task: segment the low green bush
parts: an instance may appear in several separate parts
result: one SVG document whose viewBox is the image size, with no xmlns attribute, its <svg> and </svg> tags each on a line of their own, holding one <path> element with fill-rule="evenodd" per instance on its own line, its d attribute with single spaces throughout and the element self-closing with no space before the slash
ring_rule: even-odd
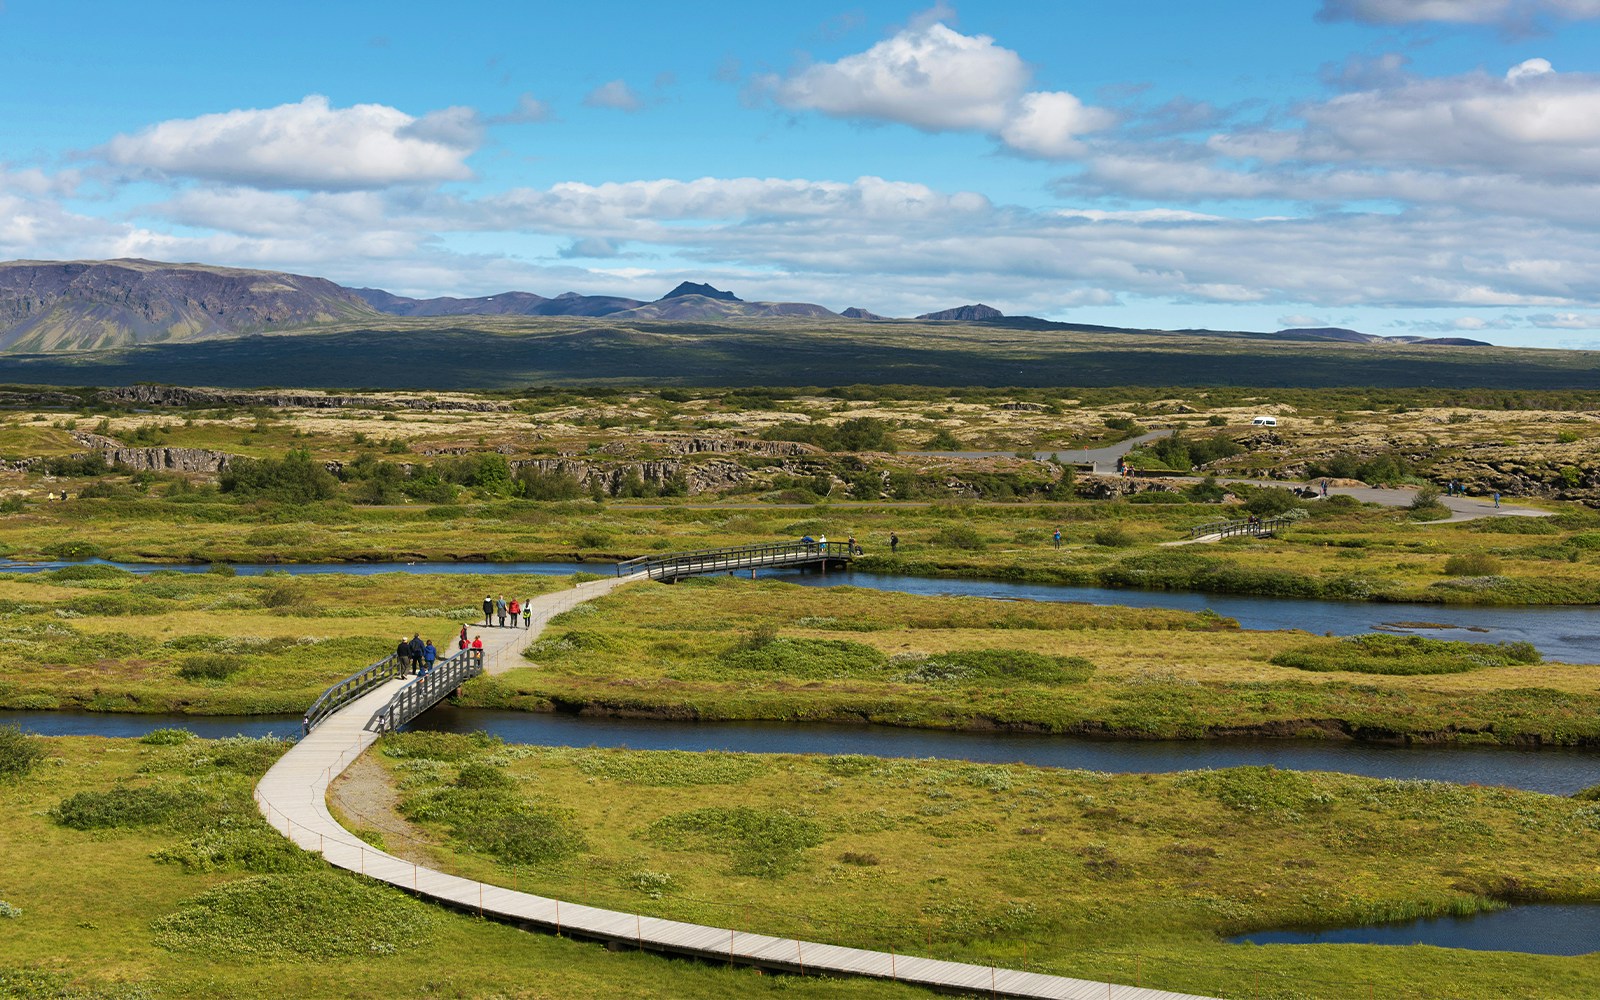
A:
<svg viewBox="0 0 1600 1000">
<path fill-rule="evenodd" d="M 45 741 L 25 733 L 16 725 L 0 726 L 0 781 L 16 779 L 26 775 L 46 756 Z"/>
<path fill-rule="evenodd" d="M 119 786 L 103 791 L 88 790 L 76 793 L 49 810 L 51 817 L 59 824 L 77 830 L 112 829 L 155 825 L 175 818 L 202 803 L 204 797 L 193 787 Z"/>
<path fill-rule="evenodd" d="M 1529 642 L 1486 644 L 1377 633 L 1317 643 L 1280 652 L 1269 660 L 1276 665 L 1311 671 L 1343 671 L 1374 674 L 1400 675 L 1452 674 L 1487 668 L 1540 663 L 1543 658 Z"/>
<path fill-rule="evenodd" d="M 645 831 L 646 837 L 658 844 L 676 850 L 727 854 L 733 858 L 732 873 L 762 877 L 778 877 L 794 870 L 801 863 L 804 850 L 820 846 L 827 838 L 819 823 L 786 811 L 738 806 L 734 807 L 711 807 L 673 814 L 655 821 Z"/>
<path fill-rule="evenodd" d="M 964 683 L 982 680 L 996 680 L 1042 684 L 1063 684 L 1083 682 L 1094 673 L 1095 665 L 1082 657 L 1056 656 L 1014 649 L 990 649 L 944 653 L 931 656 L 920 662 L 901 679 L 914 683 Z"/>
<path fill-rule="evenodd" d="M 721 657 L 720 664 L 725 668 L 737 671 L 816 679 L 872 676 L 881 672 L 887 663 L 887 657 L 874 647 L 846 640 L 795 638 L 776 638 L 753 649 L 741 644 Z"/>
<path fill-rule="evenodd" d="M 1501 571 L 1501 561 L 1486 553 L 1458 553 L 1447 558 L 1443 570 L 1446 575 L 1457 577 L 1493 576 Z"/>
<path fill-rule="evenodd" d="M 353 875 L 325 870 L 255 876 L 226 883 L 181 903 L 177 911 L 154 921 L 155 942 L 165 949 L 217 958 L 232 957 L 281 961 L 383 956 L 414 949 L 429 938 L 442 920 L 437 910 L 398 891 L 359 879 Z"/>
<path fill-rule="evenodd" d="M 224 681 L 240 670 L 243 665 L 236 657 L 213 654 L 187 657 L 178 668 L 178 675 L 185 680 L 193 682 L 212 683 Z"/>
</svg>

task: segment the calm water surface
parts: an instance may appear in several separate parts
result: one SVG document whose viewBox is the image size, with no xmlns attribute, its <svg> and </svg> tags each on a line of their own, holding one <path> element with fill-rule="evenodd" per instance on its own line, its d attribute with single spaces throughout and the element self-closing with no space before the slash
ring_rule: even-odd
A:
<svg viewBox="0 0 1600 1000">
<path fill-rule="evenodd" d="M 1152 773 L 1265 764 L 1283 769 L 1334 771 L 1381 778 L 1420 779 L 1507 786 L 1563 796 L 1600 783 L 1600 751 L 1573 749 L 1526 750 L 1498 747 L 1406 746 L 1340 742 L 1267 741 L 1142 741 L 1094 740 L 1050 734 L 922 730 L 854 725 L 763 723 L 692 723 L 465 709 L 440 704 L 407 728 L 462 733 L 483 730 L 513 743 L 583 747 L 873 755 L 906 758 L 939 758 L 1125 773 Z M 224 717 L 35 711 L 0 711 L 0 726 L 14 724 L 41 735 L 93 735 L 131 739 L 160 728 L 183 728 L 210 739 L 236 735 L 298 737 L 301 718 L 281 715 Z"/>
<path fill-rule="evenodd" d="M 1439 947 L 1494 951 L 1511 951 L 1550 955 L 1574 956 L 1600 951 L 1600 906 L 1577 904 L 1516 905 L 1503 910 L 1466 917 L 1444 917 L 1403 923 L 1319 930 L 1258 932 L 1234 937 L 1231 942 L 1263 945 L 1296 944 L 1326 944 L 1431 945 Z"/>
</svg>

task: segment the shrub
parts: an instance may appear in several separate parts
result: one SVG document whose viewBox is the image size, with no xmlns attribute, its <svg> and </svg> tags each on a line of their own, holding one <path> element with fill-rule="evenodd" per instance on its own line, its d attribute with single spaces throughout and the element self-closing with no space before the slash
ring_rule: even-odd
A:
<svg viewBox="0 0 1600 1000">
<path fill-rule="evenodd" d="M 139 742 L 147 745 L 164 746 L 181 745 L 197 737 L 187 730 L 174 728 L 154 729 L 140 737 Z"/>
<path fill-rule="evenodd" d="M 237 956 L 260 960 L 324 959 L 393 954 L 428 939 L 441 921 L 437 911 L 397 890 L 378 886 L 344 873 L 309 871 L 301 873 L 261 875 L 229 882 L 181 903 L 177 911 L 154 921 L 155 942 L 162 948 L 211 956 Z"/>
<path fill-rule="evenodd" d="M 19 778 L 29 773 L 47 754 L 42 739 L 23 733 L 18 725 L 0 726 L 0 780 L 9 780 Z"/>
<path fill-rule="evenodd" d="M 1081 682 L 1091 676 L 1095 668 L 1091 662 L 1080 657 L 1058 656 L 1011 649 L 989 649 L 936 654 L 925 659 L 901 679 L 914 683 L 950 683 L 989 679 L 1040 684 L 1060 684 Z"/>
<path fill-rule="evenodd" d="M 152 825 L 166 821 L 199 804 L 203 797 L 191 787 L 171 788 L 156 786 L 118 786 L 106 791 L 85 791 L 77 793 L 64 800 L 50 811 L 51 818 L 63 826 L 79 830 L 122 828 Z"/>
<path fill-rule="evenodd" d="M 1103 546 L 1116 548 L 1127 547 L 1135 543 L 1132 535 L 1119 524 L 1110 524 L 1097 529 L 1091 537 L 1095 544 Z"/>
<path fill-rule="evenodd" d="M 1493 576 L 1500 572 L 1501 565 L 1498 559 L 1486 553 L 1461 553 L 1449 557 L 1444 564 L 1444 573 L 1449 576 L 1462 577 Z"/>
<path fill-rule="evenodd" d="M 887 662 L 885 655 L 874 647 L 845 640 L 792 638 L 779 638 L 754 649 L 736 646 L 721 658 L 721 664 L 728 669 L 815 679 L 873 676 L 880 672 Z"/>
<path fill-rule="evenodd" d="M 1378 633 L 1313 644 L 1281 652 L 1270 659 L 1273 664 L 1310 671 L 1344 671 L 1373 674 L 1404 675 L 1452 674 L 1480 669 L 1542 662 L 1542 656 L 1529 642 L 1485 644 Z"/>
<path fill-rule="evenodd" d="M 818 846 L 826 840 L 822 827 L 813 821 L 786 811 L 739 806 L 735 807 L 710 807 L 669 815 L 654 822 L 646 829 L 646 837 L 673 850 L 713 852 L 731 855 L 733 860 L 732 873 L 762 877 L 778 877 L 798 868 L 804 850 Z"/>
<path fill-rule="evenodd" d="M 932 538 L 932 543 L 939 546 L 971 551 L 983 550 L 986 546 L 982 538 L 974 528 L 964 524 L 943 526 Z"/>
<path fill-rule="evenodd" d="M 255 820 L 240 825 L 224 824 L 207 830 L 185 842 L 155 851 L 151 856 L 156 861 L 178 865 L 189 873 L 207 873 L 223 871 L 246 871 L 260 874 L 320 870 L 324 865 L 315 855 L 301 850 L 278 832 Z"/>
<path fill-rule="evenodd" d="M 187 658 L 179 667 L 178 674 L 184 680 L 202 683 L 212 683 L 224 681 L 240 670 L 243 666 L 237 658 L 223 655 L 201 655 Z"/>
</svg>

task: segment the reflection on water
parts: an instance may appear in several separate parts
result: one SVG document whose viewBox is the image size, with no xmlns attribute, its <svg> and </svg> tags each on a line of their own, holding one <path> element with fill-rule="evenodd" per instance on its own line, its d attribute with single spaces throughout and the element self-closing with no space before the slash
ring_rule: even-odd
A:
<svg viewBox="0 0 1600 1000">
<path fill-rule="evenodd" d="M 1324 944 L 1431 945 L 1439 947 L 1570 956 L 1600 952 L 1600 905 L 1568 904 L 1516 905 L 1502 910 L 1465 917 L 1445 917 L 1401 923 L 1318 930 L 1290 930 L 1257 932 L 1231 938 L 1231 942 L 1264 945 L 1291 944 Z"/>
</svg>

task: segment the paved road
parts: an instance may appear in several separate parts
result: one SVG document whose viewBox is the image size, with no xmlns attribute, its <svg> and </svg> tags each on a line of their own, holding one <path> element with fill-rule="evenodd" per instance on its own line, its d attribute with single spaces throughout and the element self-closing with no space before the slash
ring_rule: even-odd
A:
<svg viewBox="0 0 1600 1000">
<path fill-rule="evenodd" d="M 1035 452 L 1033 457 L 1039 460 L 1056 460 L 1068 465 L 1089 465 L 1096 474 L 1115 474 L 1117 460 L 1143 444 L 1171 436 L 1175 431 L 1167 429 L 1151 431 L 1119 443 L 1098 448 L 1073 449 Z M 916 451 L 905 453 L 914 456 L 961 458 L 981 458 L 1014 457 L 1016 452 L 986 451 Z"/>
</svg>

